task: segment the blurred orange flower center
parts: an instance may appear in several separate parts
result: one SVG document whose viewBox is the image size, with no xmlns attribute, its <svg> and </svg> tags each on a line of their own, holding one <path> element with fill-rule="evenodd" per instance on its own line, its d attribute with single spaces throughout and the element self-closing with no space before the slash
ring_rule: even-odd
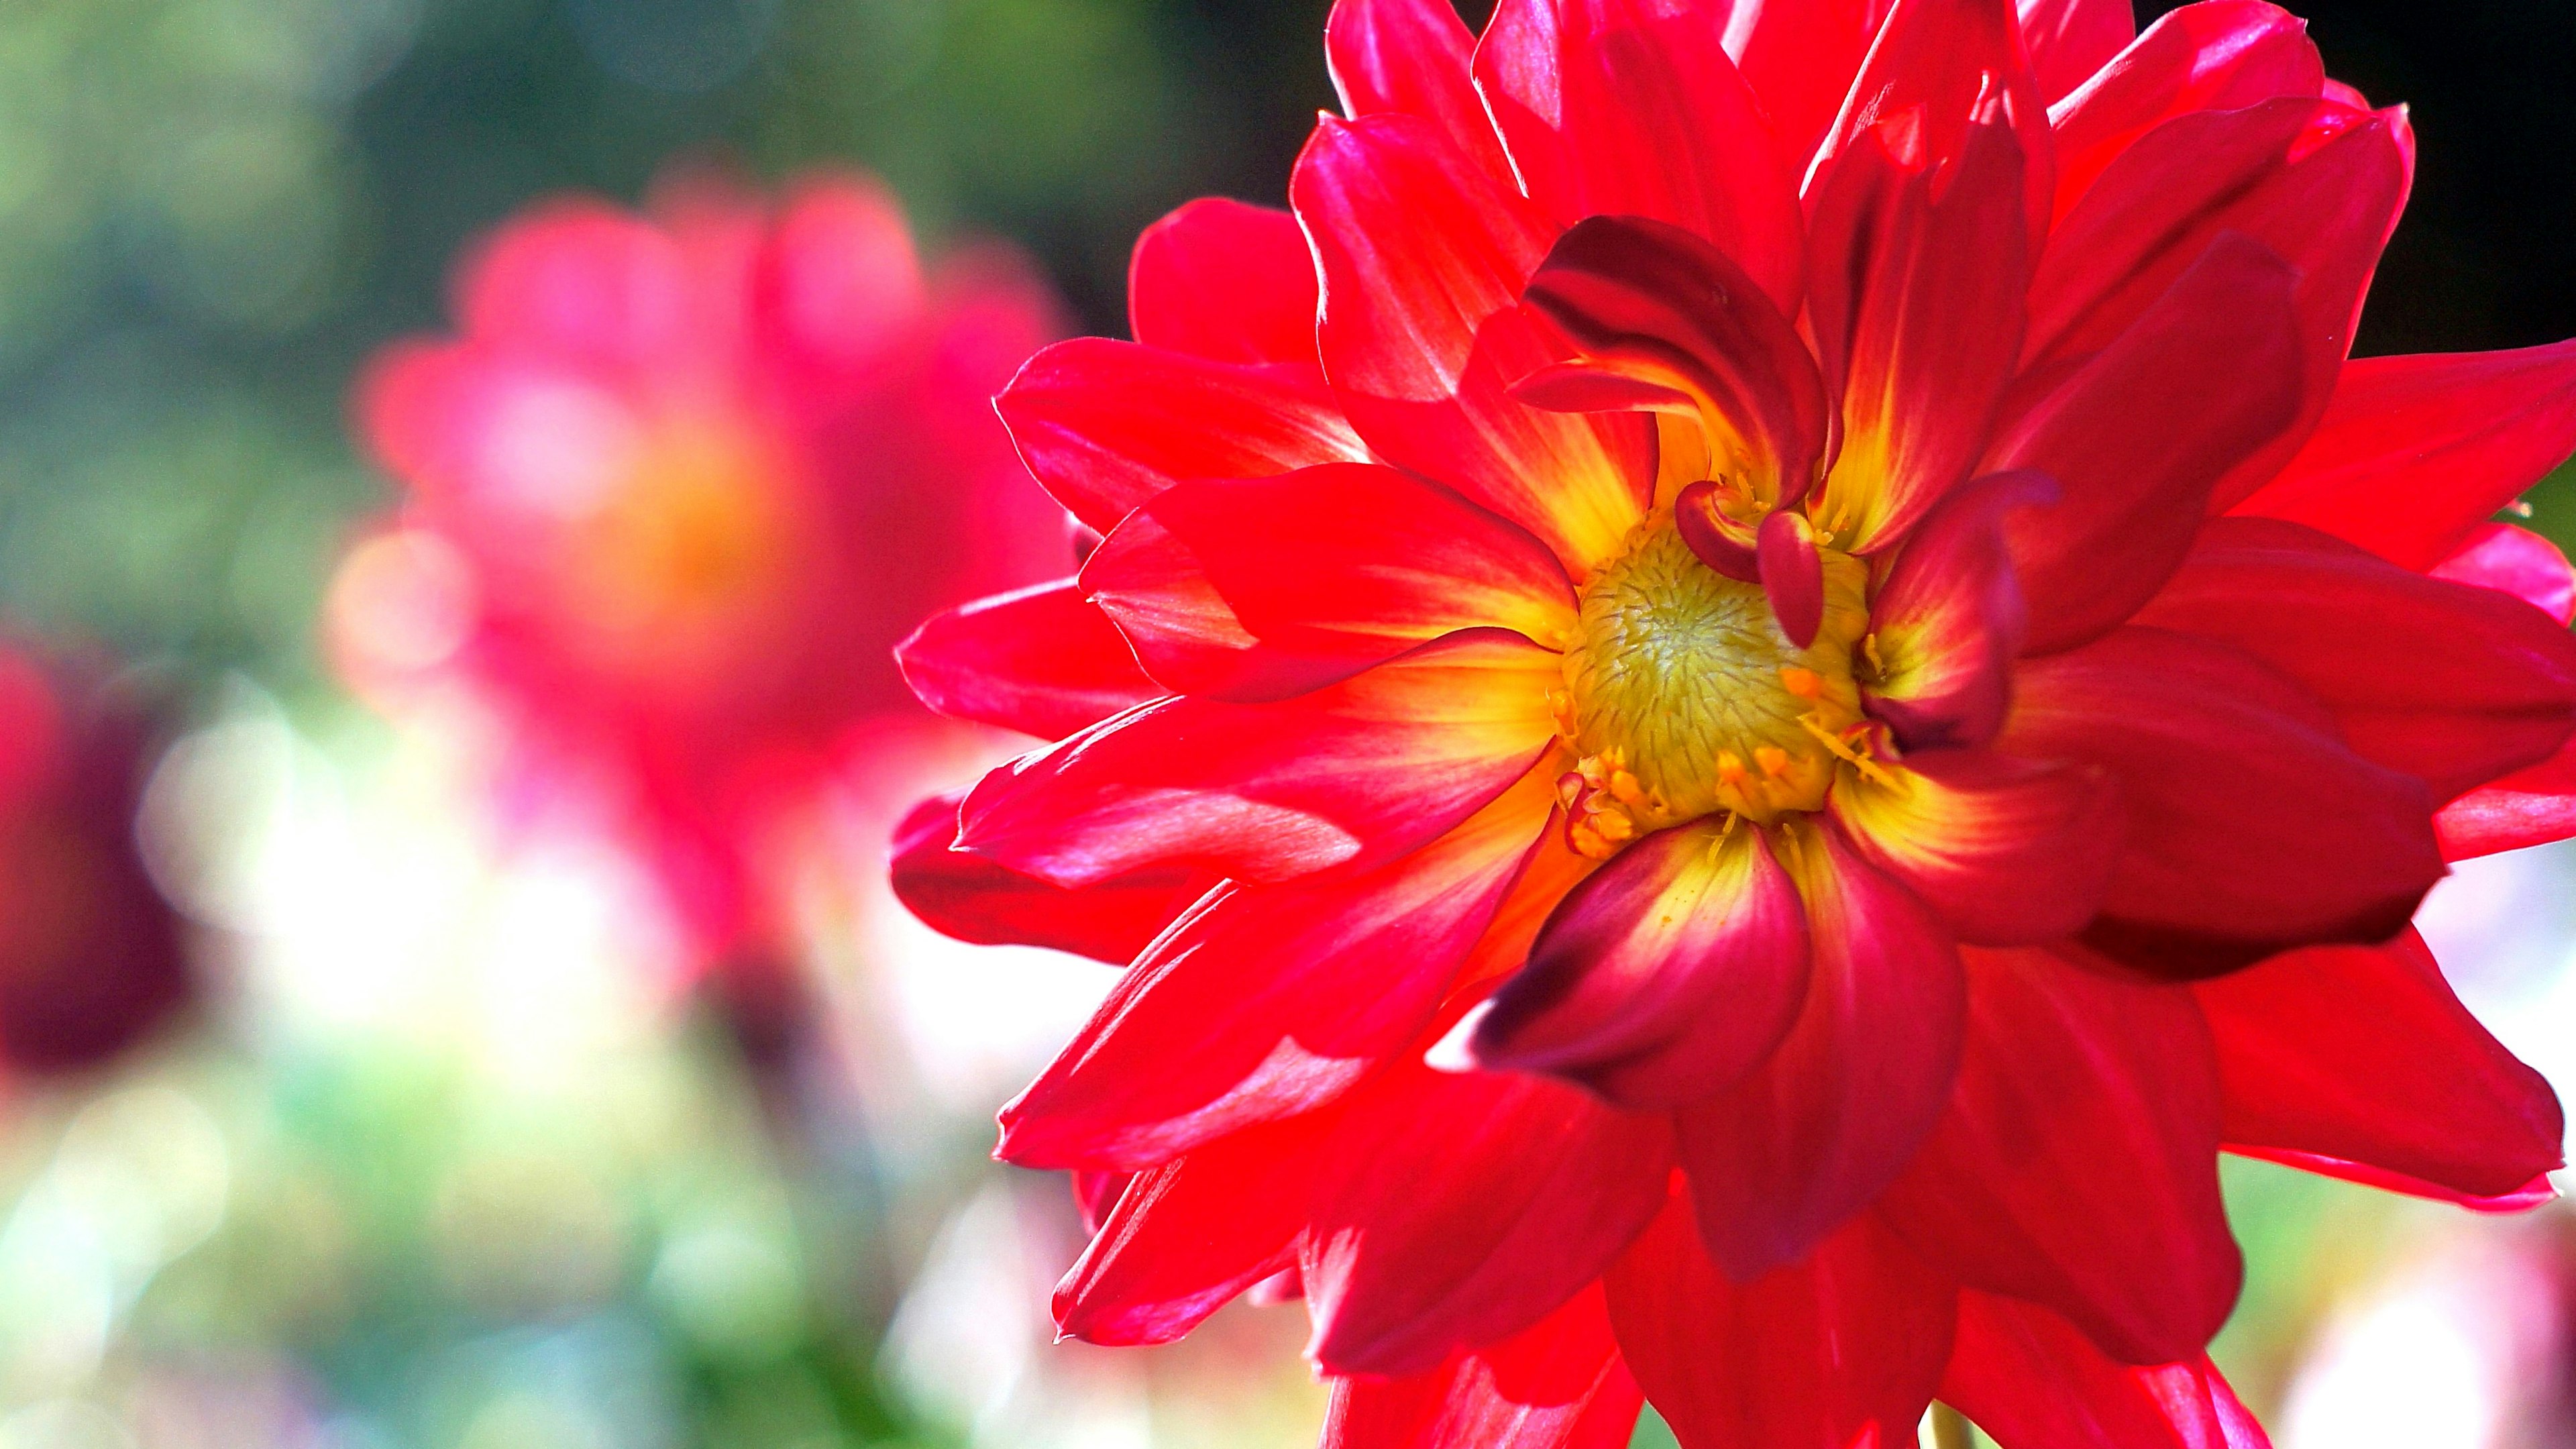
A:
<svg viewBox="0 0 2576 1449">
<path fill-rule="evenodd" d="M 1823 623 L 1810 647 L 1800 650 L 1783 633 L 1761 586 L 1720 576 L 1694 556 L 1664 511 L 1643 522 L 1620 555 L 1598 570 L 1580 595 L 1577 628 L 1564 656 L 1565 692 L 1557 703 L 1560 730 L 1577 763 L 1567 791 L 1577 816 L 1570 831 L 1578 848 L 1604 857 L 1638 834 L 1719 812 L 1733 812 L 1763 825 L 1822 804 L 1839 764 L 1853 753 L 1843 735 L 1861 719 L 1852 658 L 1867 628 L 1866 565 L 1836 550 L 1823 551 L 1826 601 Z"/>
<path fill-rule="evenodd" d="M 767 616 L 780 593 L 793 541 L 784 491 L 783 461 L 742 429 L 696 422 L 670 426 L 646 445 L 623 484 L 580 524 L 577 577 L 585 607 L 610 636 L 624 643 L 685 650 L 730 641 Z"/>
</svg>

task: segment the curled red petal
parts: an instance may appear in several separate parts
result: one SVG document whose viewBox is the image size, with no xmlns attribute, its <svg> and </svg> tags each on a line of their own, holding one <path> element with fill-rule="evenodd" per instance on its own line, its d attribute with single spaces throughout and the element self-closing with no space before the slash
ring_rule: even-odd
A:
<svg viewBox="0 0 2576 1449">
<path fill-rule="evenodd" d="M 1671 1126 L 1661 1115 L 1620 1113 L 1569 1086 L 1539 1076 L 1477 1072 L 1450 1074 L 1402 1063 L 1353 1097 L 1333 1138 L 1301 1264 L 1315 1331 L 1309 1354 L 1326 1373 L 1412 1374 L 1433 1369 L 1456 1352 L 1520 1333 L 1587 1288 L 1653 1217 L 1665 1199 L 1672 1163 Z"/>
<path fill-rule="evenodd" d="M 1758 531 L 1751 534 L 1721 509 L 1722 491 L 1716 482 L 1704 480 L 1687 485 L 1675 498 L 1674 515 L 1676 528 L 1688 548 L 1702 563 L 1725 577 L 1748 583 L 1761 582 L 1762 572 L 1758 548 Z"/>
<path fill-rule="evenodd" d="M 1552 1072 L 1590 1088 L 1620 1106 L 1641 1111 L 1676 1106 L 1709 1096 L 1744 1076 L 1768 1056 L 1799 1014 L 1809 977 L 1809 942 L 1797 893 L 1757 830 L 1722 831 L 1713 821 L 1657 832 L 1634 844 L 1570 892 L 1542 929 L 1524 968 L 1498 992 L 1470 1041 L 1476 1061 L 1490 1069 Z"/>
<path fill-rule="evenodd" d="M 1954 1355 L 1941 1384 L 1940 1398 L 1964 1412 L 2003 1449 L 2048 1449 L 2079 1444 L 2089 1449 L 2270 1449 L 2270 1440 L 2205 1355 L 2154 1367 L 2130 1367 L 2108 1358 L 2075 1327 L 2040 1306 L 1976 1292 L 1962 1294 Z"/>
<path fill-rule="evenodd" d="M 2108 769 L 2120 783 L 2128 831 L 2101 915 L 2085 932 L 2086 941 L 2131 965 L 2156 973 L 2193 976 L 2229 971 L 2293 946 L 2325 941 L 2380 942 L 2400 931 L 2443 868 L 2430 832 L 2431 796 L 2421 781 L 2358 757 L 2337 737 L 2331 715 L 2291 684 L 2238 650 L 2164 631 L 2131 626 L 2069 653 L 2023 664 L 2013 710 L 1996 749 L 2033 758 L 2088 761 Z"/>
<path fill-rule="evenodd" d="M 1594 217 L 1567 230 L 1531 278 L 1527 300 L 1605 369 L 1632 373 L 1690 397 L 1697 403 L 1719 470 L 1776 487 L 1776 507 L 1794 506 L 1813 485 L 1825 438 L 1826 406 L 1812 358 L 1790 323 L 1734 261 L 1694 233 L 1643 218 Z"/>
<path fill-rule="evenodd" d="M 1847 775 L 1828 800 L 1833 817 L 1863 855 L 1929 905 L 1963 941 L 1986 945 L 2033 945 L 2073 934 L 2096 915 L 2117 862 L 2125 827 L 2116 780 L 2105 771 L 2077 764 L 2033 762 L 1980 751 L 1938 750 L 1913 753 L 1882 782 Z"/>
<path fill-rule="evenodd" d="M 1212 197 L 1189 202 L 1146 229 L 1136 242 L 1129 271 L 1129 307 L 1132 332 L 1137 342 L 1228 364 L 1316 364 L 1315 330 L 1319 296 L 1311 254 L 1292 215 L 1281 210 Z"/>
<path fill-rule="evenodd" d="M 2576 636 L 2548 616 L 2500 592 L 2424 577 L 2303 526 L 2270 519 L 2222 518 L 2208 524 L 2183 567 L 2138 616 L 2138 622 L 2224 643 L 2258 659 L 2325 705 L 2357 754 L 2424 779 L 2436 800 L 2448 801 L 2474 787 L 2550 758 L 2576 730 Z"/>
<path fill-rule="evenodd" d="M 2302 449 L 2270 483 L 2240 504 L 2237 511 L 2297 521 L 2347 540 L 2409 568 L 2428 568 L 2458 548 L 2474 530 L 2576 452 L 2576 341 L 2518 351 L 2361 359 L 2343 367 L 2322 421 Z"/>
<path fill-rule="evenodd" d="M 1365 459 L 1366 451 L 1313 369 L 1300 366 L 1246 366 L 1100 338 L 1082 338 L 1052 346 L 1032 357 L 995 403 L 1032 475 L 1085 525 L 1105 534 L 1131 509 L 1181 478 L 1265 476 L 1323 463 Z"/>
<path fill-rule="evenodd" d="M 1967 1041 L 1955 1097 L 1910 1170 L 1892 1186 L 1880 1210 L 1908 1242 L 1969 1286 L 2042 1303 L 2076 1323 L 2103 1350 L 2124 1363 L 2159 1364 L 2198 1355 L 2235 1305 L 2244 1270 L 2219 1190 L 2220 1101 L 2211 1037 L 2187 988 L 2128 980 L 2039 951 L 1989 952 L 1965 952 L 1970 1007 Z"/>
<path fill-rule="evenodd" d="M 1862 681 L 1864 708 L 1888 724 L 1904 747 L 1922 749 L 1983 744 L 2000 727 L 2008 700 L 2013 662 L 2019 654 L 2027 625 L 2027 609 L 2008 551 L 2003 523 L 2012 509 L 2053 506 L 2060 494 L 2056 483 L 2041 475 L 2022 471 L 1979 479 L 1944 498 L 1904 543 L 1871 607 L 1872 668 Z"/>
<path fill-rule="evenodd" d="M 2292 272 L 2279 258 L 2245 237 L 2223 236 L 2115 341 L 2014 417 L 1988 452 L 1987 471 L 2032 470 L 2057 480 L 2062 492 L 2056 506 L 2010 514 L 2006 528 L 2020 582 L 2031 609 L 2027 650 L 2040 652 L 2082 643 L 2125 619 L 2159 587 L 2188 552 L 2212 489 L 2240 460 L 2295 425 L 2301 404 Z"/>
<path fill-rule="evenodd" d="M 1321 121 L 1291 177 L 1291 201 L 1312 242 L 1325 283 L 1320 342 L 1326 372 L 1344 409 L 1380 458 L 1441 482 L 1542 537 L 1578 578 L 1617 547 L 1646 508 L 1654 468 L 1652 431 L 1637 418 L 1572 416 L 1533 408 L 1510 397 L 1509 385 L 1556 358 L 1542 329 L 1516 305 L 1556 229 L 1507 182 L 1471 161 L 1427 121 L 1383 113 L 1356 122 Z"/>
<path fill-rule="evenodd" d="M 1784 313 L 1795 314 L 1801 292 L 1800 221 L 1795 174 L 1785 162 L 1761 106 L 1724 49 L 1726 9 L 1671 0 L 1504 0 L 1474 56 L 1476 74 L 1527 194 L 1564 225 L 1595 215 L 1635 215 L 1669 223 L 1697 233 L 1736 260 Z"/>
<path fill-rule="evenodd" d="M 2356 1163 L 2478 1198 L 2509 1197 L 2562 1163 L 2564 1115 L 2550 1084 L 2499 1044 L 2457 1000 L 2421 939 L 2410 930 L 2388 947 L 2321 947 L 2287 954 L 2246 971 L 2194 986 L 2218 1046 L 2227 1142 L 2247 1148 L 2280 1150 Z"/>
<path fill-rule="evenodd" d="M 1914 1432 L 1949 1357 L 1956 1290 L 1873 1217 L 1864 1215 L 1818 1246 L 1805 1260 L 1746 1283 L 1731 1282 L 1710 1259 L 1693 1228 L 1688 1204 L 1677 1199 L 1604 1278 L 1611 1314 L 1623 1354 L 1648 1395 L 1685 1445 L 1790 1446 L 1895 1445 Z"/>
<path fill-rule="evenodd" d="M 961 813 L 960 847 L 1060 885 L 1088 885 L 1152 864 L 1199 865 L 1245 881 L 1274 882 L 1336 867 L 1355 872 L 1400 856 L 1438 837 L 1509 788 L 1554 744 L 1557 730 L 1546 697 L 1562 677 L 1557 655 L 1503 630 L 1455 633 L 1312 695 L 1264 706 L 1177 698 L 1147 704 L 993 772 L 972 791 Z"/>
<path fill-rule="evenodd" d="M 1055 740 L 1164 693 L 1141 669 L 1114 625 L 1069 579 L 988 598 L 931 617 L 895 648 L 896 659 L 907 685 L 926 706 L 948 717 L 991 724 Z"/>
<path fill-rule="evenodd" d="M 890 874 L 895 896 L 919 919 L 947 936 L 972 943 L 1044 946 L 1115 963 L 1125 963 L 1218 882 L 1214 875 L 1180 868 L 1149 868 L 1078 890 L 1069 890 L 953 849 L 963 791 L 926 798 L 908 812 L 895 833 Z"/>
<path fill-rule="evenodd" d="M 1756 534 L 1757 564 L 1766 596 L 1782 630 L 1793 645 L 1803 650 L 1811 645 L 1821 625 L 1825 600 L 1822 561 L 1811 526 L 1803 515 L 1782 508 L 1765 517 Z"/>
<path fill-rule="evenodd" d="M 1790 867 L 1806 907 L 1815 960 L 1804 1009 L 1771 1060 L 1726 1094 L 1677 1113 L 1682 1158 L 1707 1248 L 1731 1278 L 1741 1283 L 1798 1260 L 1877 1197 L 1904 1167 L 1946 1104 L 1959 1057 L 1965 1005 L 1958 953 L 1947 931 L 1913 895 L 1864 861 L 1831 825 L 1799 834 Z"/>
<path fill-rule="evenodd" d="M 1342 1379 L 1334 1382 L 1321 1449 L 1627 1449 L 1644 1399 L 1617 1350 L 1599 1288 L 1589 1288 L 1547 1318 L 1505 1342 L 1464 1353 L 1428 1373 L 1397 1379 Z"/>
<path fill-rule="evenodd" d="M 1534 775 L 1449 835 L 1377 871 L 1351 877 L 1257 888 L 1230 885 L 1210 896 L 1151 944 L 1083 1029 L 1039 1078 L 1002 1111 L 1001 1159 L 1027 1166 L 1140 1169 L 1252 1124 L 1312 1110 L 1334 1099 L 1427 1028 L 1467 953 L 1485 931 L 1546 825 L 1553 795 L 1544 777 Z"/>
<path fill-rule="evenodd" d="M 1572 588 L 1556 558 L 1526 531 L 1424 480 L 1381 466 L 1342 463 L 1269 478 L 1180 482 L 1140 507 L 1097 549 L 1081 574 L 1084 588 L 1131 641 L 1150 674 L 1181 693 L 1241 700 L 1279 699 L 1321 687 L 1455 629 L 1484 626 L 1508 628 L 1540 642 L 1561 639 L 1574 624 Z"/>
</svg>

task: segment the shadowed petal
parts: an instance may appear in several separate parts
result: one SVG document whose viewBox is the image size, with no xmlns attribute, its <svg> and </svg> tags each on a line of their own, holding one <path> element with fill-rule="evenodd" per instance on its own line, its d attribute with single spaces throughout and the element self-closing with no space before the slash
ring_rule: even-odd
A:
<svg viewBox="0 0 2576 1449">
<path fill-rule="evenodd" d="M 1903 1168 L 1947 1102 L 1960 1050 L 1965 995 L 1956 947 L 1925 906 L 1864 860 L 1829 826 L 1799 832 L 1788 866 L 1806 906 L 1814 954 L 1813 973 L 1802 1014 L 1770 1061 L 1725 1095 L 1678 1114 L 1681 1151 L 1702 1233 L 1713 1256 L 1738 1283 L 1797 1260 L 1877 1196 Z"/>
<path fill-rule="evenodd" d="M 2315 99 L 2323 93 L 2325 78 L 2321 60 L 2299 17 L 2261 0 L 2210 0 L 2166 13 L 2075 92 L 2051 105 L 2058 169 L 2055 214 L 2061 220 L 2114 159 L 2128 151 L 2142 135 L 2166 122 L 2191 113 L 2238 111 L 2280 98 Z"/>
<path fill-rule="evenodd" d="M 2128 46 L 2138 34 L 2130 0 L 2020 0 L 2018 17 L 2042 99 L 2052 105 L 2084 83 Z"/>
<path fill-rule="evenodd" d="M 1983 744 L 2000 727 L 2009 695 L 2011 672 L 2027 627 L 2027 608 L 2006 547 L 2004 521 L 2010 509 L 2052 506 L 2060 493 L 2054 482 L 2031 472 L 1980 479 L 1944 498 L 1907 540 L 1872 605 L 1873 672 L 1863 680 L 1863 706 L 1889 725 L 1902 745 L 1915 749 Z"/>
<path fill-rule="evenodd" d="M 1916 1249 L 1972 1287 L 2042 1303 L 2077 1323 L 2096 1344 L 2123 1362 L 2156 1364 L 2198 1355 L 2235 1305 L 2243 1260 L 2230 1233 L 2218 1183 L 2219 1089 L 2209 1034 L 2188 988 L 2131 981 L 2039 951 L 1968 952 L 1969 1027 L 1956 1095 L 1911 1168 L 1890 1190 L 1879 1211 Z"/>
<path fill-rule="evenodd" d="M 1956 1290 L 1870 1215 L 1859 1218 L 1817 1247 L 1805 1261 L 1739 1285 L 1720 1273 L 1697 1238 L 1688 1204 L 1677 1198 L 1609 1273 L 1604 1284 L 1622 1351 L 1641 1385 L 1685 1445 L 1759 1446 L 1763 1449 L 1843 1449 L 1862 1444 L 1901 1445 L 1925 1410 L 1948 1357 Z"/>
<path fill-rule="evenodd" d="M 1833 125 L 1889 6 L 1889 0 L 1735 0 L 1727 22 L 1725 45 L 1749 85 L 1760 99 L 1794 175 L 1803 177 L 1819 143 Z"/>
<path fill-rule="evenodd" d="M 1961 1410 L 2004 1449 L 2270 1449 L 2269 1439 L 2205 1356 L 2155 1367 L 2129 1367 L 2110 1360 L 2072 1325 L 2037 1305 L 1973 1292 L 1962 1294 L 1954 1356 L 1940 1387 L 1940 1398 Z"/>
<path fill-rule="evenodd" d="M 2137 618 L 2144 624 L 2226 644 L 2258 659 L 2329 708 L 2349 746 L 2366 758 L 2424 779 L 2436 800 L 2450 800 L 2471 788 L 2550 758 L 2576 730 L 2576 636 L 2536 609 L 2497 591 L 2427 578 L 2300 525 L 2267 519 L 2229 518 L 2210 522 L 2183 568 Z"/>
<path fill-rule="evenodd" d="M 1508 1341 L 1465 1354 L 1428 1373 L 1400 1379 L 1343 1379 L 1335 1381 L 1321 1449 L 1627 1449 L 1642 1407 L 1643 1397 L 1618 1352 L 1599 1289 L 1589 1288 L 1544 1320 Z"/>
<path fill-rule="evenodd" d="M 2431 796 L 2420 781 L 2358 757 L 2337 738 L 2330 714 L 2294 686 L 2240 651 L 2159 630 L 2126 627 L 2074 652 L 2026 663 L 2019 672 L 2014 710 L 1995 748 L 2027 758 L 2089 760 L 2118 777 L 2128 826 L 2124 850 L 2099 918 L 2084 939 L 2125 963 L 2162 975 L 2195 976 L 2231 970 L 2288 947 L 2320 941 L 2380 942 L 2399 931 L 2443 869 L 2430 832 Z"/>
<path fill-rule="evenodd" d="M 1457 1351 L 1520 1333 L 1588 1286 L 1651 1220 L 1665 1199 L 1672 1163 L 1671 1127 L 1662 1116 L 1616 1112 L 1574 1088 L 1541 1077 L 1503 1073 L 1448 1074 L 1400 1063 L 1354 1099 L 1327 1150 L 1333 1164 L 1322 1181 L 1301 1264 L 1316 1332 L 1308 1354 L 1327 1373 L 1412 1374 L 1433 1369 Z"/>
<path fill-rule="evenodd" d="M 1712 1095 L 1760 1064 L 1790 1028 L 1804 1000 L 1809 971 L 1808 939 L 1798 895 L 1757 829 L 1726 831 L 1708 821 L 1658 832 L 1634 844 L 1568 894 L 1539 935 L 1526 967 L 1497 994 L 1470 1043 L 1478 1063 L 1492 1069 L 1552 1072 L 1588 1087 L 1623 1107 L 1642 1110 L 1680 1105 Z"/>
<path fill-rule="evenodd" d="M 2388 947 L 2320 947 L 2289 953 L 2243 972 L 2194 986 L 2217 1043 L 2225 1103 L 2223 1127 L 2227 1142 L 2358 1163 L 2480 1198 L 2512 1196 L 2537 1176 L 2562 1166 L 2563 1112 L 2548 1083 L 2499 1044 L 2459 1003 L 2421 939 L 2410 930 Z"/>
</svg>

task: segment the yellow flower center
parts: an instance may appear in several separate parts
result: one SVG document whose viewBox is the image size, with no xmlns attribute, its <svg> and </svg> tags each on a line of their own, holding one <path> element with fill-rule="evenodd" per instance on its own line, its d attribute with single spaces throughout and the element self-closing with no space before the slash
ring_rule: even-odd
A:
<svg viewBox="0 0 2576 1449">
<path fill-rule="evenodd" d="M 1822 805 L 1838 767 L 1864 754 L 1851 735 L 1861 719 L 1853 656 L 1867 630 L 1866 564 L 1836 550 L 1823 550 L 1826 603 L 1822 625 L 1810 647 L 1798 650 L 1781 629 L 1763 589 L 1711 571 L 1692 553 L 1664 511 L 1641 523 L 1622 553 L 1595 573 L 1580 595 L 1577 628 L 1564 656 L 1565 691 L 1558 703 L 1559 728 L 1578 763 L 1565 789 L 1577 848 L 1605 857 L 1639 834 L 1722 811 L 1766 825 Z"/>
</svg>

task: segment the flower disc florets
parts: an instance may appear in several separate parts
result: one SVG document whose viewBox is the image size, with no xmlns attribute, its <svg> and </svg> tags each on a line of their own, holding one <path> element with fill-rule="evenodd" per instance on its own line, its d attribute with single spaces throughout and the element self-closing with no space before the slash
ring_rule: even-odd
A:
<svg viewBox="0 0 2576 1449">
<path fill-rule="evenodd" d="M 1854 655 L 1867 628 L 1866 565 L 1839 552 L 1824 551 L 1827 602 L 1823 625 L 1805 650 L 1790 642 L 1761 586 L 1728 578 L 1705 566 L 1688 548 L 1666 512 L 1641 523 L 1625 552 L 1593 576 L 1579 598 L 1577 631 L 1564 656 L 1566 691 L 1559 719 L 1587 787 L 1573 839 L 1593 855 L 1639 834 L 1723 811 L 1766 823 L 1822 805 L 1842 751 L 1827 743 L 1861 721 Z"/>
</svg>

